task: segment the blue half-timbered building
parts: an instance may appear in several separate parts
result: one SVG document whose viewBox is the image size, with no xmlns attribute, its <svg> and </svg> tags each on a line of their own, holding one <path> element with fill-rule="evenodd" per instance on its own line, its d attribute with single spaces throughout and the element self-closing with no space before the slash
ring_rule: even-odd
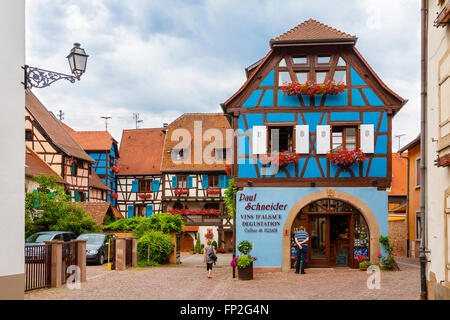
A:
<svg viewBox="0 0 450 320">
<path fill-rule="evenodd" d="M 388 198 L 386 189 L 390 187 L 392 174 L 391 158 L 392 118 L 406 102 L 386 86 L 364 59 L 355 46 L 357 38 L 310 19 L 270 41 L 270 50 L 265 57 L 246 69 L 247 80 L 239 90 L 222 105 L 235 131 L 235 148 L 232 175 L 239 189 L 236 200 L 236 241 L 249 240 L 254 246 L 252 253 L 258 257 L 253 266 L 267 271 L 290 270 L 295 257 L 293 234 L 302 225 L 310 235 L 308 254 L 308 266 L 356 266 L 356 257 L 361 254 L 369 256 L 375 262 L 380 251 L 379 236 L 388 234 Z M 305 83 L 310 80 L 318 85 L 334 80 L 345 84 L 344 91 L 337 93 L 314 94 L 310 92 L 288 95 L 282 90 L 291 83 Z M 333 163 L 326 154 L 339 150 L 361 150 L 367 159 L 350 165 Z M 287 165 L 267 164 L 267 155 L 275 156 L 279 151 L 298 158 Z"/>
</svg>

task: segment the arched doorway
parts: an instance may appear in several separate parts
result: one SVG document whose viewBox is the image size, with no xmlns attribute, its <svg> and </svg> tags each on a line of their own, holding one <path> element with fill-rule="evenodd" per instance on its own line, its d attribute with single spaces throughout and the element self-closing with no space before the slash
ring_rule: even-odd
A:
<svg viewBox="0 0 450 320">
<path fill-rule="evenodd" d="M 355 254 L 361 254 L 369 256 L 369 229 L 364 218 L 358 210 L 346 202 L 328 198 L 314 201 L 301 209 L 294 221 L 291 230 L 291 268 L 294 268 L 296 255 L 293 237 L 295 232 L 297 232 L 300 226 L 304 226 L 311 237 L 308 246 L 308 267 L 339 267 L 343 266 L 356 267 L 357 265 Z"/>
<path fill-rule="evenodd" d="M 283 229 L 282 256 L 282 271 L 290 271 L 292 262 L 292 236 L 295 228 L 302 224 L 307 228 L 311 238 L 310 247 L 313 236 L 311 231 L 315 230 L 314 238 L 316 248 L 312 260 L 310 255 L 313 251 L 309 247 L 308 260 L 308 266 L 321 266 L 330 266 L 330 259 L 335 251 L 331 246 L 331 224 L 338 225 L 348 225 L 349 240 L 340 244 L 335 243 L 334 245 L 348 246 L 348 250 L 347 263 L 351 266 L 355 266 L 354 262 L 355 228 L 356 225 L 364 223 L 364 226 L 367 230 L 368 253 L 372 262 L 377 261 L 377 254 L 380 250 L 379 238 L 380 236 L 380 230 L 377 219 L 371 210 L 363 201 L 351 194 L 333 189 L 325 189 L 312 193 L 296 202 L 290 211 L 285 221 Z M 345 262 L 343 258 L 345 252 L 341 251 L 339 254 L 340 258 L 339 262 Z M 322 204 L 322 209 L 319 204 L 321 200 L 325 200 Z M 323 234 L 316 234 L 320 231 Z M 349 235 L 352 230 L 353 235 Z M 343 210 L 349 210 L 347 213 Z M 349 226 L 353 223 L 352 227 Z"/>
</svg>

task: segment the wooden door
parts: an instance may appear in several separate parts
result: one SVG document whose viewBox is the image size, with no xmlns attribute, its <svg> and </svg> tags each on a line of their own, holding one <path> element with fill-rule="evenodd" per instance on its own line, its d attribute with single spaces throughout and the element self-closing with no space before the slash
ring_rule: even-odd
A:
<svg viewBox="0 0 450 320">
<path fill-rule="evenodd" d="M 307 231 L 310 235 L 310 239 L 308 245 L 308 261 L 307 265 L 311 267 L 329 267 L 329 219 L 327 215 L 323 215 L 312 214 L 308 216 L 308 222 Z"/>
</svg>

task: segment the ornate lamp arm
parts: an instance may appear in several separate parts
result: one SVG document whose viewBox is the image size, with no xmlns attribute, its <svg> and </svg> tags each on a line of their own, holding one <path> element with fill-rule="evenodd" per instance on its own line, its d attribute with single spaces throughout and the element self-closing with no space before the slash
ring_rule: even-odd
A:
<svg viewBox="0 0 450 320">
<path fill-rule="evenodd" d="M 39 88 L 43 88 L 48 86 L 54 82 L 63 79 L 67 80 L 73 83 L 77 80 L 80 80 L 80 76 L 76 76 L 64 74 L 52 71 L 42 69 L 26 65 L 23 67 L 24 71 L 24 80 L 23 84 L 25 89 L 30 89 L 34 87 Z"/>
</svg>

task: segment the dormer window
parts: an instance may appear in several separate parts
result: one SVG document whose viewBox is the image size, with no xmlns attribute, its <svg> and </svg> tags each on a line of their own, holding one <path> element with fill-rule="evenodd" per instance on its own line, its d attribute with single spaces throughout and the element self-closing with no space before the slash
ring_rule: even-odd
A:
<svg viewBox="0 0 450 320">
<path fill-rule="evenodd" d="M 344 148 L 348 150 L 353 150 L 358 147 L 357 142 L 357 127 L 334 127 L 333 125 L 332 131 L 331 148 L 334 149 Z"/>
</svg>

